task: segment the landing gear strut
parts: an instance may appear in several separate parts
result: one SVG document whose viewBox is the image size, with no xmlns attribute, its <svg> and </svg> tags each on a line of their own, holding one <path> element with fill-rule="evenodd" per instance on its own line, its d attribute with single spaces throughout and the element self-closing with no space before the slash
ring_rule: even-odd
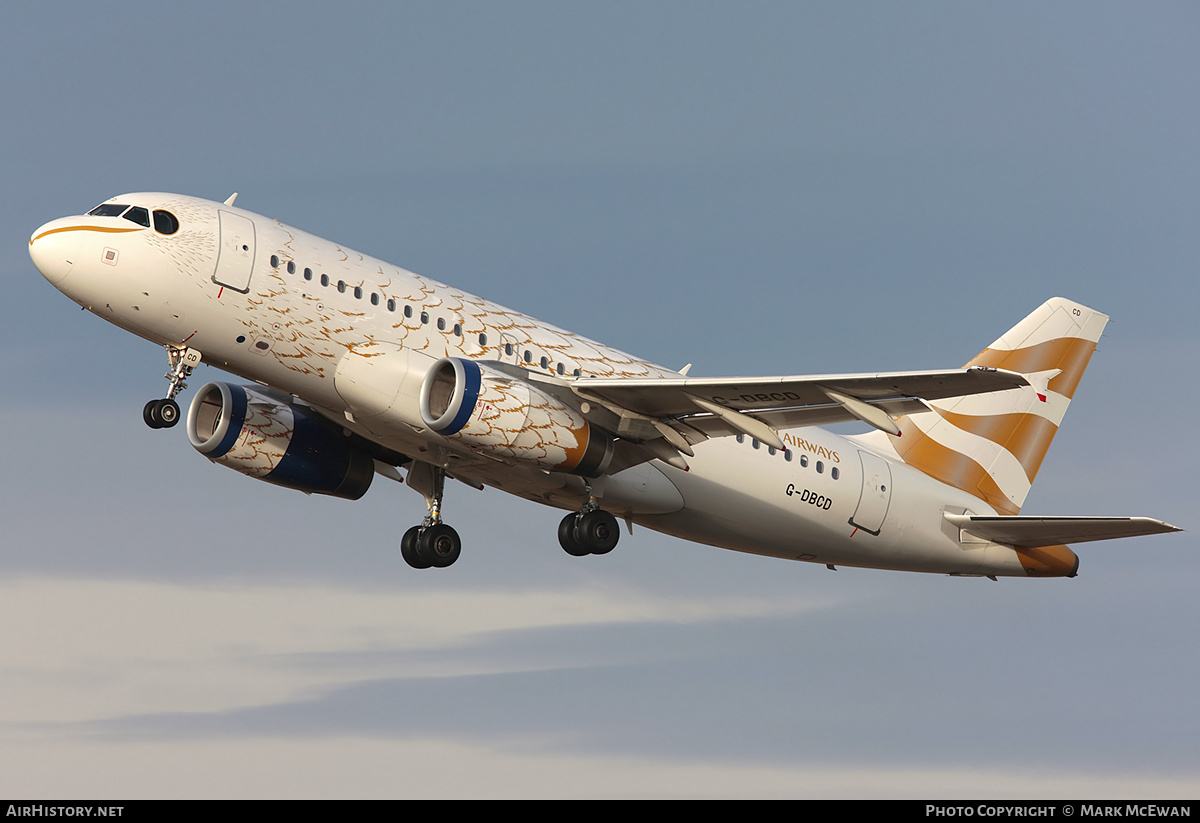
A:
<svg viewBox="0 0 1200 823">
<path fill-rule="evenodd" d="M 150 428 L 170 428 L 177 424 L 180 418 L 180 409 L 174 398 L 187 387 L 186 378 L 190 376 L 193 370 L 201 361 L 201 352 L 193 348 L 172 346 L 166 346 L 170 370 L 164 375 L 169 381 L 168 395 L 165 399 L 151 400 L 145 406 L 143 412 L 143 420 Z"/>
<path fill-rule="evenodd" d="M 457 560 L 461 552 L 461 539 L 454 529 L 441 521 L 441 506 L 444 488 L 445 472 L 442 468 L 418 462 L 409 471 L 409 484 L 425 495 L 428 512 L 420 526 L 415 526 L 407 530 L 401 540 L 401 553 L 405 561 L 414 568 L 420 569 L 449 567 Z"/>
</svg>

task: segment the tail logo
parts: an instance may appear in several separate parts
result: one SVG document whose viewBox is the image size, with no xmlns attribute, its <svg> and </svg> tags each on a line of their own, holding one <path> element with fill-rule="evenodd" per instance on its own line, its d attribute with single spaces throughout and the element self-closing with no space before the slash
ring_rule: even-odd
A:
<svg viewBox="0 0 1200 823">
<path fill-rule="evenodd" d="M 1102 314 L 1059 297 L 1046 302 L 968 363 L 969 367 L 993 367 L 1022 373 L 1029 379 L 1030 387 L 929 403 L 931 410 L 898 419 L 901 435 L 890 439 L 902 461 L 939 480 L 981 498 L 1001 514 L 1018 514 L 1080 381 L 1108 319 Z"/>
</svg>

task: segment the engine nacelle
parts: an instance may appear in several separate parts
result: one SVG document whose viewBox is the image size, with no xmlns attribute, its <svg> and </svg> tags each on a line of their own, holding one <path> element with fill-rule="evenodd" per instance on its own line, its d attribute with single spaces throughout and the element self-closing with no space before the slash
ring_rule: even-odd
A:
<svg viewBox="0 0 1200 823">
<path fill-rule="evenodd" d="M 374 475 L 374 460 L 323 420 L 292 404 L 278 400 L 252 387 L 221 383 L 209 383 L 198 391 L 189 408 L 186 430 L 191 444 L 209 459 L 250 476 L 293 489 L 357 500 L 367 492 Z"/>
<path fill-rule="evenodd" d="M 582 414 L 526 381 L 462 358 L 442 358 L 430 369 L 422 385 L 420 397 L 420 413 L 423 421 L 432 431 L 456 440 L 476 452 L 557 471 L 565 471 L 587 476 L 597 476 L 606 468 L 613 451 L 612 437 L 588 424 Z"/>
</svg>

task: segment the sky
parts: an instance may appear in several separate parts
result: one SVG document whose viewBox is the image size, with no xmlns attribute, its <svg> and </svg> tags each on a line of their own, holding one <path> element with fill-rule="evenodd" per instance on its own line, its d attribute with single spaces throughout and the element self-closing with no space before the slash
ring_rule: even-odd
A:
<svg viewBox="0 0 1200 823">
<path fill-rule="evenodd" d="M 1200 451 L 1186 421 L 1197 406 L 1200 110 L 1200 9 L 1190 3 L 664 3 L 10 3 L 0 7 L 1 274 L 8 287 L 0 333 L 0 795 L 35 797 L 632 797 L 1193 798 L 1200 794 L 1197 522 L 1187 479 Z M 163 351 L 80 310 L 39 275 L 26 253 L 33 229 L 124 192 L 152 190 L 224 199 L 434 278 L 699 377 L 957 368 L 1051 295 L 1078 300 L 1113 317 L 1022 513 L 1151 515 L 1187 533 L 1083 545 L 1078 579 L 995 581 L 816 566 L 721 551 L 638 529 L 606 557 L 570 558 L 556 545 L 557 512 L 492 491 L 449 486 L 444 514 L 464 538 L 463 556 L 451 570 L 414 571 L 400 559 L 399 536 L 425 513 L 420 496 L 381 477 L 360 502 L 307 497 L 208 464 L 177 430 L 148 430 L 140 408 L 165 391 Z M 228 376 L 202 366 L 191 387 Z"/>
</svg>

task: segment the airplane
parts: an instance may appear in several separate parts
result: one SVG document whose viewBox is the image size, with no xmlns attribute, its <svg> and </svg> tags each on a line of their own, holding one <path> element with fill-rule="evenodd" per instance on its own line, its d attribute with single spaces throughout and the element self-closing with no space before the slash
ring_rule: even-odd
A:
<svg viewBox="0 0 1200 823">
<path fill-rule="evenodd" d="M 358 500 L 380 474 L 422 493 L 427 515 L 401 536 L 401 555 L 414 568 L 448 567 L 460 557 L 462 540 L 442 516 L 446 478 L 566 510 L 556 537 L 573 556 L 604 555 L 617 546 L 620 520 L 695 542 L 748 553 L 820 564 L 981 577 L 1075 577 L 1080 558 L 1065 544 L 1178 531 L 1163 521 L 1142 517 L 1039 517 L 1019 513 L 1103 330 L 1108 316 L 1066 299 L 1053 297 L 958 370 L 705 379 L 660 366 L 235 206 L 236 193 L 223 202 L 167 193 L 131 193 L 109 199 L 85 214 L 49 221 L 30 236 L 31 260 L 46 279 L 85 310 L 166 349 L 168 394 L 145 404 L 142 417 L 151 428 L 171 428 L 182 418 L 177 398 L 201 361 L 254 382 L 251 386 L 212 381 L 198 390 L 187 411 L 186 436 L 201 455 L 246 475 L 301 491 Z M 850 420 L 868 424 L 865 434 L 839 436 L 819 426 Z"/>
</svg>

